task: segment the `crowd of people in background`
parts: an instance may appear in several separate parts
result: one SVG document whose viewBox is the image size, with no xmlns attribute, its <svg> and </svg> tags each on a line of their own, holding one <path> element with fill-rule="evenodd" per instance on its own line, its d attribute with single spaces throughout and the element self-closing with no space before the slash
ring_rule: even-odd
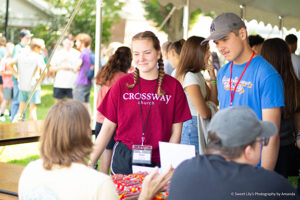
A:
<svg viewBox="0 0 300 200">
<path fill-rule="evenodd" d="M 56 52 L 51 52 L 53 54 L 49 69 L 45 70 L 48 56 L 45 54 L 46 50 L 44 40 L 34 37 L 29 30 L 23 29 L 19 35 L 20 42 L 14 46 L 12 42 L 7 42 L 4 36 L 0 37 L 0 87 L 0 121 L 4 122 L 9 118 L 13 123 L 25 120 L 26 104 L 29 98 L 29 120 L 37 120 L 37 105 L 41 103 L 41 85 L 45 77 L 49 75 L 54 77 L 53 90 L 53 95 L 56 103 L 64 99 L 75 99 L 83 103 L 91 115 L 91 109 L 89 105 L 92 79 L 86 74 L 94 65 L 94 55 L 90 48 L 92 41 L 91 37 L 84 33 L 80 33 L 75 37 L 69 34 L 64 37 L 61 47 L 58 47 Z"/>
<path fill-rule="evenodd" d="M 212 21 L 209 38 L 195 36 L 161 44 L 156 35 L 150 31 L 141 32 L 132 37 L 131 48 L 121 45 L 112 52 L 100 66 L 95 66 L 95 56 L 91 50 L 92 38 L 83 32 L 75 36 L 69 34 L 64 37 L 61 48 L 54 52 L 50 65 L 49 72 L 54 74 L 53 95 L 56 104 L 48 113 L 44 132 L 52 136 L 41 136 L 42 147 L 41 151 L 42 159 L 31 164 L 23 175 L 20 189 L 23 195 L 27 195 L 30 190 L 29 170 L 39 170 L 44 175 L 44 169 L 52 171 L 71 166 L 70 172 L 79 168 L 81 164 L 96 168 L 100 155 L 101 159 L 100 171 L 105 174 L 132 174 L 132 165 L 152 167 L 160 166 L 159 141 L 192 145 L 195 147 L 196 157 L 183 163 L 175 170 L 170 186 L 170 199 L 194 199 L 201 196 L 207 199 L 234 198 L 238 192 L 277 192 L 296 193 L 292 198 L 299 199 L 298 195 L 283 177 L 298 175 L 300 166 L 300 57 L 295 54 L 297 47 L 297 37 L 292 34 L 286 36 L 285 40 L 278 38 L 265 39 L 258 35 L 248 35 L 244 20 L 232 13 L 223 13 Z M 41 81 L 37 84 L 46 66 L 46 60 L 41 53 L 45 45 L 43 39 L 36 38 L 27 30 L 21 30 L 20 35 L 20 42 L 16 45 L 6 41 L 5 37 L 0 37 L 0 115 L 0 120 L 5 121 L 5 114 L 10 115 L 13 122 L 24 120 L 24 108 L 33 88 L 38 84 L 29 103 L 29 120 L 37 120 L 37 105 L 41 103 Z M 63 157 L 56 161 L 57 149 L 52 149 L 56 154 L 50 154 L 46 148 L 50 141 L 58 140 L 59 135 L 51 121 L 59 126 L 68 126 L 61 135 L 67 134 L 66 141 L 70 142 L 69 134 L 74 131 L 79 140 L 85 140 L 74 144 L 77 148 L 65 153 L 76 154 L 74 161 Z M 116 192 L 109 186 L 106 192 L 102 183 L 112 184 L 105 175 L 92 172 L 85 166 L 80 171 L 90 176 L 91 184 L 99 186 L 92 193 L 107 198 L 116 199 Z M 97 110 L 94 148 L 91 148 L 89 126 L 91 117 L 90 92 L 93 81 L 100 88 L 97 94 Z M 159 191 L 153 188 L 149 179 L 143 191 L 151 191 L 150 198 Z M 72 113 L 62 119 L 54 119 L 56 114 L 63 111 Z M 95 67 L 100 67 L 95 78 L 89 76 L 89 71 Z M 208 41 L 213 41 L 219 53 L 212 52 Z M 217 55 L 222 55 L 228 62 L 221 66 Z M 51 186 L 56 194 L 64 195 L 61 190 Z M 142 193 L 145 200 L 150 197 Z M 217 191 L 210 188 L 217 185 Z M 36 182 L 44 182 L 38 178 Z M 73 162 L 80 163 L 77 167 Z M 65 99 L 76 101 L 63 101 Z"/>
</svg>

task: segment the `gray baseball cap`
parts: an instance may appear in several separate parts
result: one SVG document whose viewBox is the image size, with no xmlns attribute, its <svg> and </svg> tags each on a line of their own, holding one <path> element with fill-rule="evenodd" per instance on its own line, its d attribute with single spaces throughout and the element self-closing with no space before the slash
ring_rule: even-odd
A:
<svg viewBox="0 0 300 200">
<path fill-rule="evenodd" d="M 25 29 L 22 29 L 19 36 L 20 36 L 20 38 L 26 37 L 30 38 L 34 35 L 32 34 L 31 34 L 29 30 Z"/>
<path fill-rule="evenodd" d="M 211 26 L 210 27 L 210 36 L 205 39 L 205 40 L 201 42 L 201 45 L 205 45 L 209 40 L 216 40 L 220 39 L 224 37 L 233 30 L 243 28 L 241 27 L 246 27 L 244 22 L 243 21 L 240 17 L 233 13 L 223 13 L 215 18 L 212 22 Z"/>
<path fill-rule="evenodd" d="M 268 138 L 275 135 L 277 130 L 275 125 L 271 122 L 264 121 L 260 121 L 255 114 L 249 107 L 241 106 L 237 106 L 235 107 L 231 107 L 218 111 L 212 119 L 208 127 L 208 131 L 213 131 L 221 138 L 222 146 L 227 147 L 237 147 L 243 145 L 248 144 L 255 140 L 257 137 L 262 138 Z"/>
</svg>

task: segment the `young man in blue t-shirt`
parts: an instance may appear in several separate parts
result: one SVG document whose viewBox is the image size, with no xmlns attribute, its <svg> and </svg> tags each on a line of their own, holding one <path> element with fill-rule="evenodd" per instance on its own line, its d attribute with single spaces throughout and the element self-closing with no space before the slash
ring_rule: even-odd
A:
<svg viewBox="0 0 300 200">
<path fill-rule="evenodd" d="M 281 112 L 280 108 L 284 106 L 284 100 L 283 83 L 281 78 L 277 71 L 263 58 L 255 53 L 250 47 L 247 38 L 247 32 L 245 24 L 240 17 L 232 13 L 223 13 L 215 18 L 212 23 L 210 29 L 211 35 L 201 43 L 204 44 L 210 40 L 213 40 L 219 51 L 229 62 L 226 64 L 219 70 L 217 79 L 218 89 L 218 99 L 220 103 L 220 110 L 230 106 L 249 106 L 256 114 L 258 118 L 264 121 L 271 121 L 276 125 L 278 130 L 279 130 Z M 269 145 L 262 149 L 261 166 L 270 170 L 274 169 L 277 160 L 279 148 L 279 135 L 278 132 L 275 136 L 271 137 Z"/>
</svg>

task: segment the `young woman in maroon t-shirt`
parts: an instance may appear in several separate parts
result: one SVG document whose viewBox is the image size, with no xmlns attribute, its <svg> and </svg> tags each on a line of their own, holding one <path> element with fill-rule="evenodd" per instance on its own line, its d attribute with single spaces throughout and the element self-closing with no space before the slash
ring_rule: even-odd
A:
<svg viewBox="0 0 300 200">
<path fill-rule="evenodd" d="M 136 68 L 134 72 L 123 76 L 116 82 L 108 92 L 98 109 L 105 117 L 99 136 L 96 141 L 94 150 L 89 161 L 89 165 L 93 165 L 102 153 L 112 135 L 116 128 L 116 133 L 115 137 L 116 143 L 113 150 L 113 156 L 111 164 L 111 172 L 114 174 L 118 173 L 125 174 L 132 173 L 132 164 L 151 166 L 160 165 L 160 161 L 158 143 L 160 141 L 178 143 L 180 142 L 182 123 L 191 118 L 190 112 L 184 92 L 180 83 L 175 79 L 164 73 L 163 61 L 161 55 L 160 44 L 158 39 L 151 31 L 145 31 L 134 36 L 132 40 L 132 51 L 134 64 Z"/>
</svg>

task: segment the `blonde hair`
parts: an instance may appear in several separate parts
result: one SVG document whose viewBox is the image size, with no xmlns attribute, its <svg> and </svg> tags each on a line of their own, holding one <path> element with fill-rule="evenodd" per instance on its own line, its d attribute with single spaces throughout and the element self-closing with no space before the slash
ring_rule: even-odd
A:
<svg viewBox="0 0 300 200">
<path fill-rule="evenodd" d="M 40 145 L 41 143 L 40 151 L 41 157 L 43 161 L 43 167 L 48 170 L 52 169 L 53 165 L 58 165 L 68 167 L 74 162 L 86 164 L 85 160 L 89 155 L 92 151 L 92 142 L 88 131 L 90 131 L 90 118 L 88 112 L 82 103 L 72 100 L 68 100 L 57 103 L 53 106 L 48 113 L 44 123 L 43 132 L 40 138 Z"/>
<path fill-rule="evenodd" d="M 79 40 L 82 44 L 83 43 L 85 48 L 89 47 L 91 45 L 92 39 L 88 34 L 84 33 L 78 33 L 80 34 L 76 35 L 75 40 Z"/>
<path fill-rule="evenodd" d="M 161 50 L 160 43 L 158 39 L 154 33 L 150 31 L 144 31 L 146 32 L 141 32 L 137 34 L 133 37 L 132 41 L 139 40 L 144 40 L 146 39 L 152 41 L 154 49 L 157 51 L 159 51 Z M 164 65 L 162 57 L 162 55 L 160 55 L 160 57 L 158 60 L 158 66 L 159 66 L 158 70 L 159 74 L 158 75 L 158 88 L 157 92 L 159 96 L 161 96 L 165 94 L 161 87 L 163 79 L 165 74 L 164 69 Z M 139 77 L 139 72 L 138 68 L 135 68 L 135 70 L 133 74 L 134 82 L 133 84 L 128 84 L 127 82 L 127 88 L 131 89 L 135 87 L 136 84 Z"/>
<path fill-rule="evenodd" d="M 46 48 L 45 47 L 45 43 L 43 39 L 38 38 L 34 38 L 31 40 L 30 47 L 32 49 L 33 49 L 37 47 L 41 48 L 42 49 Z"/>
</svg>

